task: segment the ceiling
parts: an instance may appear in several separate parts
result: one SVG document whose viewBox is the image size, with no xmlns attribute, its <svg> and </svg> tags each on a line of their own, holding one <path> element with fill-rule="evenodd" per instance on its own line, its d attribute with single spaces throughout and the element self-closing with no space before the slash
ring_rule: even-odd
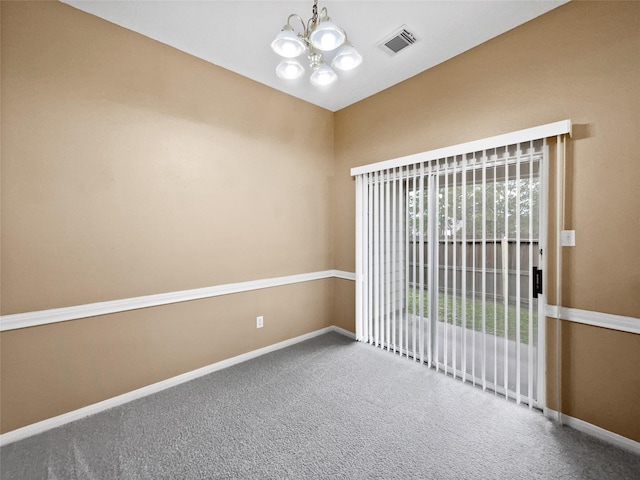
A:
<svg viewBox="0 0 640 480">
<path fill-rule="evenodd" d="M 275 75 L 275 68 L 280 58 L 270 49 L 270 44 L 286 22 L 289 14 L 296 13 L 306 21 L 311 17 L 313 1 L 278 1 L 258 0 L 254 1 L 130 0 L 61 0 L 65 3 L 271 87 L 331 111 L 337 111 L 424 71 L 567 2 L 569 0 L 493 0 L 387 1 L 357 0 L 351 1 L 319 0 L 319 9 L 326 6 L 332 20 L 346 31 L 351 42 L 363 56 L 363 63 L 352 72 L 338 72 L 338 81 L 329 87 L 313 87 L 308 80 L 308 73 L 297 80 L 282 80 Z M 379 43 L 403 25 L 418 37 L 419 41 L 391 56 L 379 47 Z"/>
</svg>

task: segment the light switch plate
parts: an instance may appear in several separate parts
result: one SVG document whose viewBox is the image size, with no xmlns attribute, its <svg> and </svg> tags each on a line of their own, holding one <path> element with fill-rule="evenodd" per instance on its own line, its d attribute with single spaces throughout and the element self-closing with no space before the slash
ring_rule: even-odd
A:
<svg viewBox="0 0 640 480">
<path fill-rule="evenodd" d="M 575 246 L 575 230 L 562 230 L 561 233 L 561 245 L 564 246 Z"/>
</svg>

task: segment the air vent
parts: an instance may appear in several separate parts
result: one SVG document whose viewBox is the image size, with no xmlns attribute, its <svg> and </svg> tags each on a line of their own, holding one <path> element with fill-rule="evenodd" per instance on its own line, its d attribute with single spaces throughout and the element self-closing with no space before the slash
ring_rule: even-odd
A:
<svg viewBox="0 0 640 480">
<path fill-rule="evenodd" d="M 417 42 L 419 39 L 416 35 L 409 31 L 407 26 L 403 25 L 394 32 L 379 43 L 378 46 L 390 55 L 395 55 L 407 47 Z"/>
</svg>

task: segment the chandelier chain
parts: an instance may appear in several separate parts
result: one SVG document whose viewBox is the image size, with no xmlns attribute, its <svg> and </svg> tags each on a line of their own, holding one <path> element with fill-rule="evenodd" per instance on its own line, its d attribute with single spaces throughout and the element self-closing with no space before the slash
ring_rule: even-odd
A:
<svg viewBox="0 0 640 480">
<path fill-rule="evenodd" d="M 314 0 L 314 3 L 312 11 L 313 15 L 312 16 L 312 26 L 316 27 L 315 26 L 317 25 L 318 13 L 318 8 L 317 3 L 318 5 L 318 0 Z"/>
</svg>

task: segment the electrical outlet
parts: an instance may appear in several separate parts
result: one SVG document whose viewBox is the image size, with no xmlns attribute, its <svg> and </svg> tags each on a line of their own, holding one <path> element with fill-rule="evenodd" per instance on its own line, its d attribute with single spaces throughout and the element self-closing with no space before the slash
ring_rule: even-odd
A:
<svg viewBox="0 0 640 480">
<path fill-rule="evenodd" d="M 256 328 L 263 328 L 263 324 L 264 320 L 263 316 L 259 316 L 257 317 L 256 318 Z"/>
</svg>

